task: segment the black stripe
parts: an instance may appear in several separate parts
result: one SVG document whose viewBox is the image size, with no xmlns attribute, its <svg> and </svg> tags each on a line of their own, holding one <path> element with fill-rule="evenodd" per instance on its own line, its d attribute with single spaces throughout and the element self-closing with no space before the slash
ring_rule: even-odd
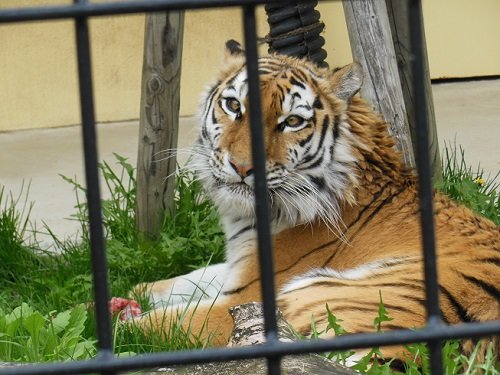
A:
<svg viewBox="0 0 500 375">
<path fill-rule="evenodd" d="M 246 285 L 245 285 L 238 288 L 227 291 L 222 292 L 222 295 L 226 296 L 239 293 L 248 287 L 251 283 Z"/>
<path fill-rule="evenodd" d="M 355 280 L 336 279 L 334 280 L 325 280 L 314 282 L 305 286 L 280 293 L 280 295 L 284 295 L 311 287 L 322 286 L 336 288 L 340 287 L 357 288 L 375 288 L 379 290 L 383 287 L 391 287 L 395 286 L 400 287 L 407 287 L 411 289 L 416 290 L 422 291 L 423 287 L 412 284 L 404 283 L 376 283 L 372 284 L 362 283 L 357 283 L 354 285 L 345 283 L 351 281 L 357 281 Z M 421 298 L 414 296 L 408 296 L 403 297 L 422 303 L 426 301 Z M 372 277 L 367 277 L 363 279 L 360 279 L 360 281 L 364 281 L 380 275 L 372 275 Z M 325 275 L 323 276 L 314 276 L 317 277 L 329 277 Z"/>
<path fill-rule="evenodd" d="M 278 84 L 277 89 L 279 92 L 280 97 L 281 99 L 280 101 L 282 102 L 286 94 L 286 90 L 281 86 L 279 86 Z"/>
<path fill-rule="evenodd" d="M 304 159 L 299 165 L 303 165 L 315 159 L 321 150 L 322 152 L 322 147 L 329 124 L 330 120 L 330 119 L 328 115 L 326 115 L 323 121 L 319 144 L 317 149 L 314 153 L 314 154 L 306 156 Z M 308 167 L 304 167 L 307 168 L 311 168 L 309 165 Z"/>
<path fill-rule="evenodd" d="M 314 185 L 315 184 L 320 191 L 324 189 L 326 184 L 325 180 L 323 177 L 317 176 L 307 175 L 307 176 L 311 181 Z"/>
<path fill-rule="evenodd" d="M 227 81 L 226 82 L 226 87 L 229 86 L 233 85 L 234 82 L 241 72 L 243 68 L 245 65 L 237 72 Z"/>
<path fill-rule="evenodd" d="M 407 189 L 404 187 L 394 195 L 391 195 L 384 199 L 381 204 L 376 207 L 368 216 L 363 223 L 363 227 L 364 226 L 370 222 L 381 209 L 382 209 L 396 197 Z"/>
<path fill-rule="evenodd" d="M 281 70 L 282 66 L 282 65 L 271 59 L 263 59 L 261 58 L 259 62 L 259 68 L 262 68 L 267 69 L 273 71 L 277 70 Z"/>
<path fill-rule="evenodd" d="M 395 198 L 407 190 L 405 186 L 398 191 L 394 194 L 391 194 L 382 201 L 373 211 L 364 221 L 359 227 L 357 231 L 350 235 L 350 239 L 346 242 L 351 244 L 351 239 L 356 237 L 360 231 L 364 229 L 366 224 L 373 218 L 375 212 L 379 212 L 382 208 L 386 206 L 387 202 Z M 388 183 L 382 187 L 380 191 L 374 194 L 372 201 L 360 211 L 359 215 L 356 217 L 352 223 L 348 224 L 348 230 L 362 219 L 364 214 L 371 208 L 374 203 L 377 202 L 381 195 L 385 192 L 389 185 Z M 335 255 L 339 254 L 341 249 L 339 248 L 336 253 L 332 254 L 323 264 L 323 267 L 325 267 L 334 259 Z"/>
<path fill-rule="evenodd" d="M 441 307 L 440 310 L 441 318 L 445 324 L 450 325 L 451 323 L 447 317 L 445 315 Z"/>
<path fill-rule="evenodd" d="M 490 257 L 486 258 L 478 259 L 479 261 L 495 265 L 500 267 L 500 258 L 493 257 Z"/>
<path fill-rule="evenodd" d="M 298 76 L 299 79 L 303 81 L 307 81 L 307 75 L 305 73 L 298 69 L 296 69 L 295 71 L 294 69 L 294 74 Z"/>
<path fill-rule="evenodd" d="M 468 314 L 466 310 L 456 299 L 444 286 L 440 285 L 439 287 L 442 294 L 447 298 L 455 312 L 459 317 L 460 320 L 464 322 L 469 322 L 473 321 L 468 315 Z"/>
<path fill-rule="evenodd" d="M 355 219 L 350 223 L 349 224 L 349 229 L 353 226 L 357 224 L 361 219 L 367 210 L 369 210 L 375 202 L 377 202 L 380 197 L 385 193 L 387 188 L 391 186 L 388 182 L 386 185 L 382 186 L 380 190 L 374 194 L 371 201 L 361 210 L 360 211 Z"/>
<path fill-rule="evenodd" d="M 322 128 L 320 141 L 318 147 L 318 149 L 317 154 L 322 147 L 326 134 L 328 128 L 330 123 L 330 119 L 328 115 L 325 115 L 325 117 L 322 124 Z"/>
<path fill-rule="evenodd" d="M 292 75 L 290 78 L 290 82 L 294 85 L 295 85 L 303 89 L 307 88 L 305 86 L 305 85 L 300 82 Z"/>
<path fill-rule="evenodd" d="M 335 141 L 339 136 L 339 130 L 340 120 L 340 116 L 336 115 L 334 118 L 333 135 Z"/>
<path fill-rule="evenodd" d="M 317 109 L 323 109 L 324 107 L 318 95 L 315 99 L 314 104 L 313 102 L 313 107 Z"/>
<path fill-rule="evenodd" d="M 229 242 L 234 240 L 237 238 L 245 232 L 252 229 L 255 229 L 255 225 L 249 225 L 241 229 L 236 233 L 229 238 L 228 241 Z"/>
<path fill-rule="evenodd" d="M 300 141 L 299 142 L 299 146 L 303 147 L 308 143 L 310 142 L 314 134 L 314 132 L 311 132 L 306 138 Z"/>
<path fill-rule="evenodd" d="M 211 114 L 212 114 L 212 120 L 213 124 L 217 124 L 218 123 L 217 119 L 215 115 L 215 103 L 214 103 Z M 221 108 L 222 108 L 220 101 L 219 103 L 218 103 Z"/>
<path fill-rule="evenodd" d="M 425 308 L 425 302 L 426 302 L 425 298 L 409 294 L 404 294 L 406 295 L 402 295 L 401 297 L 410 301 L 412 301 L 419 304 L 420 305 L 424 308 Z M 420 290 L 422 290 L 421 288 Z"/>
<path fill-rule="evenodd" d="M 493 297 L 496 301 L 500 300 L 500 292 L 498 288 L 493 285 L 488 284 L 488 283 L 473 276 L 471 276 L 461 273 L 462 276 L 467 280 L 471 282 Z"/>
<path fill-rule="evenodd" d="M 206 123 L 202 124 L 201 131 L 201 135 L 205 140 L 209 141 L 209 138 L 208 133 L 206 128 L 206 124 L 204 124 Z"/>
<path fill-rule="evenodd" d="M 296 261 L 296 262 L 289 266 L 281 270 L 276 271 L 275 273 L 276 275 L 287 271 L 291 269 L 297 264 L 305 258 L 313 254 L 317 251 L 320 251 L 329 246 L 334 244 L 339 241 L 340 241 L 339 238 L 335 238 L 335 239 L 313 249 L 299 257 Z"/>
<path fill-rule="evenodd" d="M 211 88 L 209 93 L 206 99 L 206 104 L 203 111 L 204 116 L 203 116 L 205 119 L 208 114 L 208 111 L 211 105 L 214 96 L 217 91 L 219 83 L 220 85 L 220 80 L 215 86 Z"/>
<path fill-rule="evenodd" d="M 233 267 L 242 261 L 249 258 L 253 256 L 253 254 L 248 254 L 244 255 L 239 258 L 231 263 L 230 266 Z"/>
<path fill-rule="evenodd" d="M 339 130 L 340 118 L 337 114 L 334 118 L 333 133 L 333 142 L 330 148 L 330 154 L 332 161 L 335 157 L 335 146 L 337 142 L 337 140 L 339 136 Z"/>
<path fill-rule="evenodd" d="M 314 163 L 310 164 L 306 167 L 298 168 L 296 169 L 303 170 L 313 169 L 315 168 L 323 163 L 324 153 L 325 153 L 324 150 L 323 151 L 321 154 Z M 338 172 L 337 177 L 338 179 L 340 174 Z"/>
<path fill-rule="evenodd" d="M 406 326 L 394 324 L 387 322 L 383 322 L 382 321 L 381 326 L 382 331 L 387 330 L 398 330 L 407 329 L 418 328 L 420 327 L 414 326 Z"/>
</svg>

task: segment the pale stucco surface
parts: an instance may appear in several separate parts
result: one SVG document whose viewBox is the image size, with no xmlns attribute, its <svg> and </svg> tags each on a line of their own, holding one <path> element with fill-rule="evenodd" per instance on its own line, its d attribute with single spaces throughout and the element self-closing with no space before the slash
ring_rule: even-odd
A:
<svg viewBox="0 0 500 375">
<path fill-rule="evenodd" d="M 0 131 L 72 125 L 80 123 L 77 83 L 73 25 L 71 21 L 55 21 L 0 25 Z M 500 13 L 500 0 L 482 0 L 478 2 L 467 0 L 424 0 L 423 5 L 431 75 L 435 78 L 500 75 L 500 23 L 497 18 Z M 97 119 L 103 123 L 137 119 L 139 114 L 144 24 L 144 15 L 128 15 L 92 19 L 90 23 Z M 224 41 L 230 38 L 242 40 L 241 14 L 238 9 L 192 11 L 186 12 L 181 89 L 181 115 L 194 115 L 199 92 L 211 80 L 221 60 Z M 326 25 L 325 36 L 330 66 L 344 65 L 352 60 L 341 2 L 321 2 L 318 8 Z M 0 0 L 0 8 L 70 3 L 70 0 Z M 268 32 L 264 11 L 259 10 L 259 35 L 263 36 Z"/>
</svg>

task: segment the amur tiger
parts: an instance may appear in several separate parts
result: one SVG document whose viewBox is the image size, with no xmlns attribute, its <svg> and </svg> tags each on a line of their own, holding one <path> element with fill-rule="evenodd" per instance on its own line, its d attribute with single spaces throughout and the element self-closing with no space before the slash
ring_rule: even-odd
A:
<svg viewBox="0 0 500 375">
<path fill-rule="evenodd" d="M 395 140 L 387 133 L 387 124 L 357 95 L 363 80 L 362 68 L 356 63 L 332 71 L 302 59 L 278 55 L 259 58 L 260 82 L 267 161 L 266 170 L 272 225 L 277 302 L 287 321 L 301 334 L 310 335 L 312 317 L 320 331 L 327 325 L 327 304 L 348 332 L 373 332 L 373 320 L 377 315 L 380 297 L 393 320 L 382 325 L 386 330 L 420 327 L 426 324 L 425 297 L 418 200 L 415 174 L 403 167 L 399 154 L 394 150 Z M 136 291 L 146 291 L 157 308 L 136 322 L 146 329 L 160 330 L 169 327 L 177 312 L 186 310 L 182 324 L 194 335 L 202 339 L 211 335 L 213 345 L 226 345 L 233 324 L 228 311 L 231 306 L 261 299 L 256 236 L 247 77 L 244 52 L 236 41 L 227 41 L 225 63 L 214 85 L 208 88 L 201 102 L 199 136 L 190 165 L 220 213 L 226 237 L 226 261 L 172 279 L 137 285 Z M 446 324 L 500 319 L 500 230 L 496 225 L 436 192 L 434 196 L 440 297 L 442 319 Z M 403 356 L 400 347 L 381 348 L 386 358 Z M 188 306 L 184 300 L 185 296 L 203 299 Z M 470 352 L 474 343 L 470 340 L 463 343 L 464 352 Z M 498 353 L 498 337 L 493 343 Z"/>
</svg>

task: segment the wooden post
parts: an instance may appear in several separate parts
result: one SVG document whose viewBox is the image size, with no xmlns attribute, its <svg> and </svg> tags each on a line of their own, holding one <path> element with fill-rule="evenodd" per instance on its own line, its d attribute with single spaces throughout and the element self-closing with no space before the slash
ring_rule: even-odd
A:
<svg viewBox="0 0 500 375">
<path fill-rule="evenodd" d="M 415 144 L 415 130 L 416 126 L 413 122 L 414 117 L 413 114 L 415 110 L 414 106 L 412 81 L 411 57 L 409 53 L 410 49 L 410 36 L 408 28 L 408 2 L 399 0 L 385 0 L 391 29 L 394 48 L 398 65 L 403 94 L 409 121 L 410 130 L 412 137 L 414 150 L 416 149 Z M 424 72 L 425 76 L 424 80 L 427 102 L 427 110 L 429 129 L 430 158 L 434 181 L 441 179 L 441 166 L 434 108 L 426 45 L 425 44 L 425 35 L 423 25 L 421 25 L 424 38 L 423 59 L 424 57 Z"/>
<path fill-rule="evenodd" d="M 184 22 L 184 12 L 167 12 L 147 14 L 145 24 L 145 35 L 140 120 L 139 143 L 137 169 L 137 205 L 136 209 L 137 225 L 139 231 L 151 238 L 156 238 L 164 222 L 165 214 L 172 214 L 175 179 L 176 158 L 173 152 L 177 146 L 181 66 Z"/>
<path fill-rule="evenodd" d="M 372 103 L 375 110 L 382 114 L 390 126 L 390 131 L 397 140 L 397 147 L 402 153 L 404 162 L 407 167 L 414 167 L 415 163 L 410 132 L 393 43 L 386 5 L 384 0 L 372 0 L 354 1 L 344 0 L 343 4 L 350 41 L 352 51 L 354 59 L 362 65 L 365 72 L 365 80 L 360 94 Z"/>
</svg>

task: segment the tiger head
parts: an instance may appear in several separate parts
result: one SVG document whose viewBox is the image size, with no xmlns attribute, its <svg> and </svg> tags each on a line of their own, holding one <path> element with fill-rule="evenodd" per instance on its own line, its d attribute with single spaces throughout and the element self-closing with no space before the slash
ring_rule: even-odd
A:
<svg viewBox="0 0 500 375">
<path fill-rule="evenodd" d="M 339 217 L 339 208 L 342 203 L 352 201 L 357 178 L 354 166 L 356 159 L 353 153 L 351 136 L 347 119 L 347 107 L 350 100 L 360 89 L 363 75 L 360 65 L 355 63 L 334 71 L 319 67 L 305 60 L 279 55 L 259 58 L 260 87 L 266 155 L 266 173 L 271 205 L 271 216 L 275 223 L 283 223 L 288 226 L 312 221 L 318 218 L 334 225 Z M 232 217 L 236 215 L 252 217 L 254 213 L 254 178 L 252 162 L 247 73 L 244 52 L 236 41 L 227 41 L 225 64 L 216 83 L 207 89 L 200 106 L 200 131 L 191 166 L 197 173 L 205 189 L 223 215 Z"/>
</svg>

